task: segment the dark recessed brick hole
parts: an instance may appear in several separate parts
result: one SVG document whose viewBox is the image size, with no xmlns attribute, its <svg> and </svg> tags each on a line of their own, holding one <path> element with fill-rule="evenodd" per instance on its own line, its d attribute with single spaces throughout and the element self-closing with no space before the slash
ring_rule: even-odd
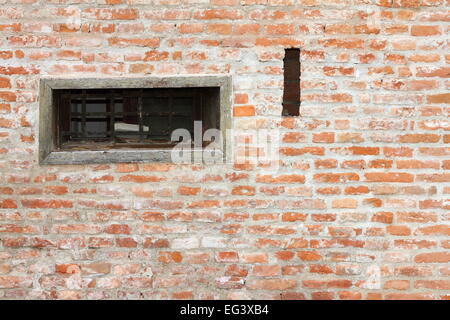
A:
<svg viewBox="0 0 450 320">
<path fill-rule="evenodd" d="M 300 49 L 296 48 L 289 49 L 285 49 L 285 57 L 283 61 L 284 65 L 284 82 L 283 104 L 282 116 L 298 116 L 300 107 L 300 72 L 301 74 L 300 65 Z"/>
</svg>

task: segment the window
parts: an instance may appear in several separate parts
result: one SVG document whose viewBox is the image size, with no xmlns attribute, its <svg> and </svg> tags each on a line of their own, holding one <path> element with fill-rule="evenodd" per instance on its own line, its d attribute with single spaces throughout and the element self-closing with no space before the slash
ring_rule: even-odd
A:
<svg viewBox="0 0 450 320">
<path fill-rule="evenodd" d="M 210 128 L 220 128 L 218 108 L 212 100 L 218 96 L 219 88 L 206 88 L 142 89 L 69 89 L 55 90 L 54 94 L 57 112 L 56 124 L 58 136 L 57 147 L 63 150 L 95 149 L 145 147 L 152 148 L 159 147 L 164 148 L 173 146 L 176 142 L 171 140 L 171 133 L 176 129 L 182 128 L 188 130 L 193 138 L 194 121 L 202 121 L 202 133 Z"/>
<path fill-rule="evenodd" d="M 282 116 L 298 116 L 300 107 L 300 72 L 301 74 L 300 65 L 300 49 L 296 48 L 291 49 L 285 49 L 285 57 L 283 61 L 284 65 L 284 86 L 283 101 L 283 105 Z"/>
<path fill-rule="evenodd" d="M 40 105 L 40 132 L 39 147 L 41 164 L 62 164 L 124 162 L 163 161 L 170 162 L 170 151 L 181 139 L 172 142 L 172 132 L 176 129 L 186 129 L 194 141 L 194 123 L 198 121 L 201 125 L 202 134 L 209 129 L 218 129 L 224 132 L 230 127 L 231 91 L 231 78 L 224 76 L 175 77 L 161 78 L 157 77 L 133 79 L 47 79 L 41 80 Z M 222 152 L 226 149 L 223 144 Z"/>
</svg>

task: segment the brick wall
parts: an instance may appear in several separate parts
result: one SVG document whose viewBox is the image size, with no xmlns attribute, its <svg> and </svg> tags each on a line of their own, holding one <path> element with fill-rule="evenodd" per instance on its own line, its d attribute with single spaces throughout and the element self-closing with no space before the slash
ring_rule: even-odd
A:
<svg viewBox="0 0 450 320">
<path fill-rule="evenodd" d="M 450 15 L 448 0 L 0 0 L 0 299 L 184 298 L 335 299 L 448 299 L 450 295 L 449 185 L 450 179 L 449 87 L 450 63 L 448 39 Z M 89 165 L 38 166 L 38 85 L 41 76 L 130 76 L 200 74 L 231 74 L 233 78 L 233 128 L 280 128 L 280 170 L 274 174 L 263 174 L 263 167 L 256 165 L 215 166 L 142 163 Z M 302 104 L 300 117 L 281 117 L 284 48 L 301 47 Z"/>
</svg>

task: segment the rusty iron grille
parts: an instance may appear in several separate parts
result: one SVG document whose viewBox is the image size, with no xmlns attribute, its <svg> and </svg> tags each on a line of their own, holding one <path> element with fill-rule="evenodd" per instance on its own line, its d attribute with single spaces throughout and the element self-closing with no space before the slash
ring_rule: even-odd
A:
<svg viewBox="0 0 450 320">
<path fill-rule="evenodd" d="M 298 116 L 300 111 L 300 78 L 301 74 L 300 65 L 300 49 L 296 48 L 292 48 L 290 49 L 285 49 L 284 68 L 284 84 L 283 101 L 283 105 L 282 116 Z"/>
<path fill-rule="evenodd" d="M 174 143 L 170 141 L 172 131 L 179 128 L 187 129 L 193 135 L 194 121 L 203 119 L 203 101 L 208 93 L 208 88 L 174 88 L 169 89 L 73 89 L 55 90 L 54 97 L 57 107 L 56 127 L 57 144 L 60 149 L 80 148 L 91 149 L 96 146 L 101 147 L 146 147 L 170 145 Z"/>
</svg>

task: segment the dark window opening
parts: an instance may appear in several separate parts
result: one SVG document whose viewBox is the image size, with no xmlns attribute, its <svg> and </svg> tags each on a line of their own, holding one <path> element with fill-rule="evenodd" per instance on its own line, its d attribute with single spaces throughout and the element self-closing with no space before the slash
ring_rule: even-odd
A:
<svg viewBox="0 0 450 320">
<path fill-rule="evenodd" d="M 170 140 L 173 130 L 181 128 L 188 130 L 194 140 L 194 121 L 202 121 L 202 131 L 212 128 L 220 129 L 219 95 L 220 91 L 219 87 L 197 88 L 106 89 L 60 89 L 54 90 L 54 100 L 56 104 L 56 140 L 57 148 L 63 150 L 98 150 L 112 148 L 161 148 L 170 147 L 178 142 Z"/>
<path fill-rule="evenodd" d="M 285 49 L 285 57 L 283 61 L 284 65 L 284 82 L 283 104 L 282 116 L 298 116 L 300 108 L 300 76 L 301 72 L 300 67 L 300 49 L 296 48 L 291 49 Z"/>
</svg>

